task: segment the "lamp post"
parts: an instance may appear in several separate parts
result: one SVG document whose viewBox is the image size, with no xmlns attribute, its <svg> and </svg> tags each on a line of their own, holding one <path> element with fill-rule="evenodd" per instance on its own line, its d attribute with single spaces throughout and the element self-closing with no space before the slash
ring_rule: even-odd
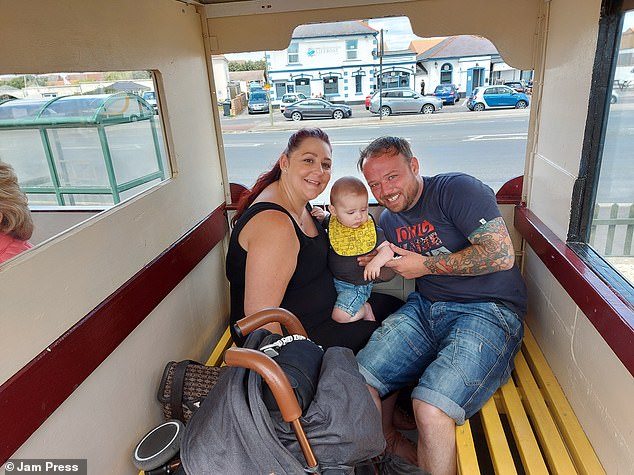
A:
<svg viewBox="0 0 634 475">
<path fill-rule="evenodd" d="M 269 81 L 268 66 L 267 53 L 265 50 L 264 54 L 265 78 L 265 83 L 264 88 L 266 92 L 268 105 L 269 109 L 269 115 L 270 125 L 273 126 L 273 111 L 270 91 L 271 85 Z"/>
<path fill-rule="evenodd" d="M 383 57 L 384 51 L 383 36 L 384 32 L 383 27 L 380 31 L 380 40 L 378 49 L 379 59 L 379 117 L 382 121 L 382 93 L 383 71 Z"/>
</svg>

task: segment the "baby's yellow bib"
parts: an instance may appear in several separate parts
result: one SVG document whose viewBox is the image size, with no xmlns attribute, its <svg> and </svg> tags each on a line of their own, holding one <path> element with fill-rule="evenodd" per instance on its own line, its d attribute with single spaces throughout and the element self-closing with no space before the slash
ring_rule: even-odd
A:
<svg viewBox="0 0 634 475">
<path fill-rule="evenodd" d="M 330 243 L 333 249 L 338 255 L 345 256 L 356 256 L 368 253 L 375 248 L 377 241 L 376 229 L 372 218 L 371 217 L 362 225 L 358 228 L 349 228 L 340 223 L 334 215 L 330 219 L 328 226 L 328 232 Z"/>
</svg>

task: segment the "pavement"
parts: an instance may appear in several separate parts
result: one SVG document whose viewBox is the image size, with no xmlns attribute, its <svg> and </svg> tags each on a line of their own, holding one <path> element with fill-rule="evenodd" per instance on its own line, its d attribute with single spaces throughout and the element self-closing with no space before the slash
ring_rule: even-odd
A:
<svg viewBox="0 0 634 475">
<path fill-rule="evenodd" d="M 335 128 L 348 127 L 357 127 L 361 125 L 372 125 L 383 124 L 387 125 L 413 123 L 422 121 L 443 122 L 451 122 L 459 120 L 467 120 L 473 117 L 473 114 L 485 114 L 490 118 L 501 115 L 505 117 L 517 115 L 523 116 L 528 114 L 530 109 L 518 110 L 513 109 L 489 110 L 478 113 L 470 111 L 464 105 L 464 97 L 457 105 L 446 105 L 439 111 L 431 115 L 415 114 L 407 114 L 385 117 L 381 117 L 366 110 L 364 104 L 355 104 L 351 105 L 353 111 L 352 117 L 339 120 L 329 119 L 314 119 L 297 122 L 287 119 L 275 108 L 272 113 L 272 121 L 269 114 L 257 114 L 249 115 L 246 110 L 238 115 L 227 117 L 221 114 L 221 127 L 223 133 L 232 133 L 262 131 L 297 130 L 300 126 L 305 127 Z"/>
</svg>

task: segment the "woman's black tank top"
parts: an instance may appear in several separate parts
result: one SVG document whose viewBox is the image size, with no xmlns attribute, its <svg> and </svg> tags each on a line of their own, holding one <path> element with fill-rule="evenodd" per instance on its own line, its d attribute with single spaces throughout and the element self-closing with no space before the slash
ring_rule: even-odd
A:
<svg viewBox="0 0 634 475">
<path fill-rule="evenodd" d="M 238 242 L 239 234 L 249 220 L 258 213 L 265 210 L 277 210 L 286 214 L 291 218 L 300 247 L 294 274 L 291 278 L 280 306 L 290 311 L 298 317 L 309 335 L 313 329 L 330 320 L 333 307 L 336 300 L 336 294 L 332 276 L 327 266 L 328 242 L 326 233 L 313 217 L 318 233 L 316 237 L 310 237 L 305 235 L 287 210 L 277 204 L 268 202 L 260 202 L 251 205 L 237 221 L 231 235 L 226 262 L 226 274 L 230 284 L 231 308 L 231 327 L 238 320 L 244 317 L 245 276 L 247 253 Z M 271 269 L 270 279 L 276 279 L 276 269 Z M 295 256 L 289 255 L 289 259 L 295 259 Z M 239 341 L 234 333 L 234 341 Z"/>
</svg>

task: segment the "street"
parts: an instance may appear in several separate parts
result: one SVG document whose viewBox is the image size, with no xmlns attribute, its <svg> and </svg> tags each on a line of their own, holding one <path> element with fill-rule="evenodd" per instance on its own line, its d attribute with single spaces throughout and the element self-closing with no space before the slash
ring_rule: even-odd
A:
<svg viewBox="0 0 634 475">
<path fill-rule="evenodd" d="M 477 177 L 497 191 L 506 181 L 524 173 L 529 113 L 530 109 L 520 110 L 508 109 L 471 112 L 463 105 L 464 98 L 456 106 L 444 106 L 440 112 L 430 115 L 415 114 L 381 118 L 365 110 L 364 105 L 353 105 L 353 118 L 340 120 L 324 119 L 295 122 L 284 119 L 279 111 L 274 111 L 272 127 L 269 114 L 255 115 L 243 114 L 237 117 L 221 117 L 229 181 L 251 186 L 259 174 L 271 167 L 278 158 L 292 132 L 302 127 L 320 127 L 329 134 L 333 148 L 333 181 L 344 175 L 360 175 L 356 167 L 359 151 L 373 139 L 382 135 L 396 135 L 409 139 L 414 154 L 420 161 L 422 174 L 429 175 L 446 172 L 461 171 Z M 634 202 L 631 185 L 625 178 L 633 175 L 634 161 L 627 155 L 606 148 L 604 159 L 613 164 L 601 177 L 611 184 L 600 189 L 598 197 L 601 202 Z M 628 113 L 633 105 L 611 105 L 614 119 L 633 122 L 628 130 L 634 130 L 634 114 Z M 632 150 L 634 146 L 632 134 L 625 134 L 619 142 L 619 150 Z M 315 202 L 328 202 L 328 188 Z"/>
</svg>

